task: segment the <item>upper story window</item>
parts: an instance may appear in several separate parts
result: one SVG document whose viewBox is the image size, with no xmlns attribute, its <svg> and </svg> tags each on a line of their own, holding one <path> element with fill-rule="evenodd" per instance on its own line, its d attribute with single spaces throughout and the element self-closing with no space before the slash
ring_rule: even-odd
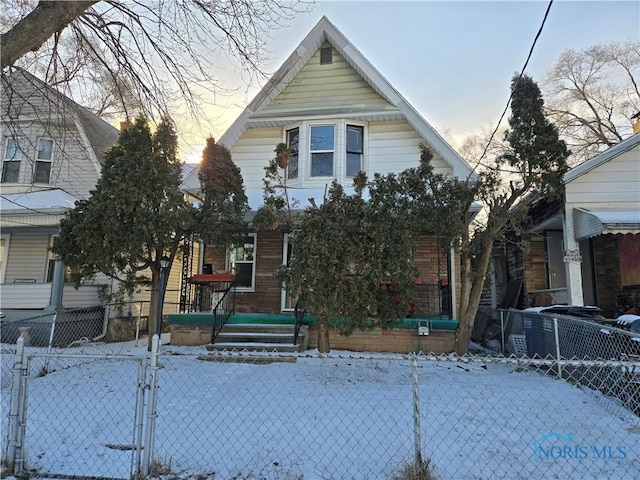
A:
<svg viewBox="0 0 640 480">
<path fill-rule="evenodd" d="M 243 244 L 232 247 L 229 251 L 229 269 L 235 276 L 236 288 L 241 291 L 253 291 L 255 286 L 255 270 L 256 234 L 250 234 L 245 237 Z"/>
<path fill-rule="evenodd" d="M 2 176 L 1 181 L 4 183 L 17 183 L 19 180 L 20 165 L 23 158 L 26 144 L 26 140 L 23 138 L 8 138 L 6 141 L 4 158 L 2 168 Z"/>
<path fill-rule="evenodd" d="M 358 124 L 344 120 L 337 120 L 320 124 L 305 121 L 284 131 L 284 139 L 291 153 L 290 161 L 285 173 L 293 185 L 297 182 L 311 184 L 315 182 L 325 184 L 328 178 L 347 183 L 360 171 L 366 171 L 367 133 L 366 124 Z"/>
<path fill-rule="evenodd" d="M 334 141 L 335 125 L 319 125 L 310 127 L 310 135 L 311 177 L 329 177 L 333 176 L 334 156 L 335 143 Z"/>
<path fill-rule="evenodd" d="M 53 140 L 44 138 L 38 140 L 38 146 L 33 177 L 33 183 L 49 183 L 50 179 L 51 166 L 53 154 Z"/>
<path fill-rule="evenodd" d="M 286 131 L 286 143 L 290 151 L 290 155 L 289 164 L 287 167 L 287 179 L 297 179 L 299 172 L 298 156 L 299 142 L 299 128 L 295 128 Z"/>
<path fill-rule="evenodd" d="M 363 170 L 363 155 L 364 127 L 353 125 L 347 125 L 346 156 L 346 176 L 351 177 L 355 176 L 359 171 Z"/>
</svg>

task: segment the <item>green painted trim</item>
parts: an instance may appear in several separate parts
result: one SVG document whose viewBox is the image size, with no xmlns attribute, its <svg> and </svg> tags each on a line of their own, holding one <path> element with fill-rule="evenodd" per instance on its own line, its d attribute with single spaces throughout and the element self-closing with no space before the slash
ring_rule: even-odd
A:
<svg viewBox="0 0 640 480">
<path fill-rule="evenodd" d="M 277 324 L 294 325 L 294 318 L 293 314 L 272 314 L 250 313 L 236 313 L 231 315 L 227 323 L 232 324 Z M 455 319 L 427 318 L 407 318 L 397 324 L 395 328 L 406 329 L 417 329 L 418 325 L 418 321 L 429 321 L 432 330 L 443 330 L 456 331 L 459 322 Z M 192 313 L 168 314 L 168 323 L 171 325 L 179 325 L 210 326 L 212 319 L 211 313 L 205 312 L 196 312 Z M 312 316 L 305 316 L 303 324 L 313 327 L 317 326 L 316 318 Z M 337 327 L 341 322 L 337 319 L 333 319 L 332 324 Z"/>
</svg>

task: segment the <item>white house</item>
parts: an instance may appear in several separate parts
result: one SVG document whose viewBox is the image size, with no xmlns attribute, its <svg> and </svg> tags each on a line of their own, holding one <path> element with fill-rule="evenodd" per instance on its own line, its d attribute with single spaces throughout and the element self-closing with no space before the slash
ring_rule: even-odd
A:
<svg viewBox="0 0 640 480">
<path fill-rule="evenodd" d="M 471 168 L 437 132 L 327 18 L 323 17 L 295 49 L 219 141 L 230 149 L 234 163 L 240 168 L 251 207 L 254 211 L 262 204 L 264 168 L 275 155 L 274 148 L 284 142 L 296 153 L 286 173 L 290 196 L 300 201 L 300 207 L 305 207 L 310 196 L 321 202 L 326 188 L 335 179 L 346 187 L 352 186 L 353 176 L 360 170 L 368 174 L 398 172 L 419 165 L 421 143 L 429 145 L 434 153 L 436 171 L 464 179 L 473 174 Z M 290 257 L 288 235 L 279 232 L 255 231 L 248 236 L 244 245 L 227 253 L 226 259 L 213 248 L 206 248 L 203 263 L 215 272 L 229 270 L 235 273 L 238 286 L 236 311 L 278 313 L 293 311 L 293 300 L 278 285 L 272 273 Z M 422 282 L 437 288 L 445 284 L 456 290 L 456 263 L 450 251 L 439 251 L 435 237 L 425 236 L 413 258 Z M 184 180 L 183 189 L 198 196 L 199 184 L 196 170 Z M 455 316 L 448 296 L 448 316 Z"/>
<path fill-rule="evenodd" d="M 585 299 L 589 303 L 596 303 L 603 308 L 606 315 L 610 315 L 610 307 L 618 294 L 640 295 L 640 132 L 570 170 L 564 175 L 565 191 L 564 225 L 564 261 L 566 265 L 566 281 L 569 304 L 584 305 Z M 587 247 L 580 250 L 581 243 Z"/>
<path fill-rule="evenodd" d="M 100 176 L 103 151 L 117 140 L 118 130 L 24 70 L 15 68 L 2 76 L 0 101 L 2 108 L 0 155 L 1 167 L 0 194 L 0 306 L 1 310 L 22 309 L 41 309 L 49 305 L 55 260 L 48 250 L 59 231 L 59 222 L 78 199 L 86 199 Z M 70 284 L 64 286 L 64 302 L 67 307 L 93 305 L 98 303 L 98 284 L 85 284 L 77 290 Z"/>
</svg>

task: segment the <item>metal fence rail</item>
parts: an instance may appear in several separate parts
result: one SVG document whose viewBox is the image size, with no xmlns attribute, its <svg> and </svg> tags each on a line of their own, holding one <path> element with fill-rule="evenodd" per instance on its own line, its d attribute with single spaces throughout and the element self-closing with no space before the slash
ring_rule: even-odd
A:
<svg viewBox="0 0 640 480">
<path fill-rule="evenodd" d="M 3 389 L 2 410 L 8 412 L 7 418 L 2 421 L 3 466 L 18 477 L 41 476 L 57 478 L 79 477 L 86 478 L 131 478 L 140 471 L 143 448 L 142 435 L 147 357 L 48 353 L 25 351 L 23 336 L 18 341 L 12 375 L 12 385 L 9 398 Z M 73 373 L 61 379 L 59 375 L 46 373 L 48 363 L 71 361 L 64 371 Z M 35 378 L 29 373 L 34 370 L 40 372 Z M 90 381 L 96 372 L 100 372 L 100 377 Z"/>
<path fill-rule="evenodd" d="M 640 417 L 621 401 L 618 392 L 640 399 L 640 362 L 636 359 L 570 359 L 478 356 L 458 358 L 454 356 L 333 353 L 325 356 L 312 352 L 289 355 L 269 353 L 227 352 L 210 354 L 202 347 L 163 347 L 160 356 L 141 357 L 26 353 L 30 370 L 39 370 L 44 362 L 71 362 L 43 376 L 21 374 L 13 378 L 28 395 L 22 411 L 11 395 L 12 388 L 2 389 L 2 410 L 12 412 L 2 425 L 5 433 L 8 420 L 23 419 L 26 432 L 24 443 L 24 469 L 30 476 L 51 474 L 126 478 L 139 472 L 155 477 L 189 479 L 411 479 L 428 470 L 439 480 L 481 479 L 616 478 L 640 478 L 640 453 L 636 448 L 640 425 Z M 3 461 L 16 444 L 3 434 Z M 612 387 L 604 392 L 599 385 L 608 377 Z"/>
</svg>

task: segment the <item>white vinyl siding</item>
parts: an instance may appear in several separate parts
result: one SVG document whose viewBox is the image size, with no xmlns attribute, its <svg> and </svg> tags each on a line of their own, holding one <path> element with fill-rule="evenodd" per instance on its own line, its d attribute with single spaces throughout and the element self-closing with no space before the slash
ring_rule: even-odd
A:
<svg viewBox="0 0 640 480">
<path fill-rule="evenodd" d="M 20 173 L 17 184 L 30 185 L 34 183 L 39 187 L 46 184 L 55 188 L 61 188 L 77 198 L 88 198 L 90 191 L 94 188 L 99 176 L 99 172 L 96 168 L 89 152 L 74 124 L 57 124 L 53 122 L 46 126 L 31 122 L 23 124 L 19 122 L 11 129 L 18 129 L 25 139 L 24 156 L 21 162 Z M 47 181 L 36 181 L 35 175 L 38 161 L 39 140 L 56 138 L 53 143 L 52 160 L 48 165 L 41 165 L 41 169 L 47 167 L 49 168 Z M 6 142 L 3 146 L 3 161 L 6 149 Z M 3 125 L 3 132 L 6 136 L 7 127 Z"/>
<path fill-rule="evenodd" d="M 263 128 L 259 129 L 251 129 L 247 130 L 239 141 L 234 146 L 231 151 L 234 163 L 241 169 L 244 185 L 247 190 L 261 190 L 263 187 L 264 169 L 271 159 L 275 157 L 275 148 L 279 143 L 283 142 L 283 132 L 281 128 Z"/>
<path fill-rule="evenodd" d="M 52 231 L 29 229 L 16 229 L 11 235 L 11 241 L 5 278 L 5 283 L 26 282 L 43 283 L 45 279 L 47 264 L 49 255 L 48 251 L 49 239 Z"/>
<path fill-rule="evenodd" d="M 288 86 L 266 107 L 260 112 L 260 116 L 291 114 L 320 114 L 335 111 L 361 111 L 372 110 L 397 111 L 397 107 L 392 105 L 371 88 L 352 66 L 348 64 L 334 48 L 332 64 L 320 65 L 320 49 L 317 51 Z M 327 42 L 324 46 L 330 46 Z"/>
<path fill-rule="evenodd" d="M 394 121 L 392 122 L 378 122 L 369 124 L 368 131 L 367 151 L 365 164 L 369 174 L 376 172 L 386 173 L 391 172 L 398 173 L 408 168 L 418 167 L 420 158 L 420 152 L 419 145 L 425 142 L 412 127 L 406 121 Z M 435 151 L 433 162 L 436 172 L 446 174 L 452 174 L 452 169 Z"/>
<path fill-rule="evenodd" d="M 584 174 L 577 177 L 566 184 L 566 203 L 578 207 L 587 207 L 592 206 L 602 209 L 626 208 L 639 205 L 640 199 L 640 169 L 639 165 L 640 153 L 640 146 L 637 146 Z"/>
</svg>

